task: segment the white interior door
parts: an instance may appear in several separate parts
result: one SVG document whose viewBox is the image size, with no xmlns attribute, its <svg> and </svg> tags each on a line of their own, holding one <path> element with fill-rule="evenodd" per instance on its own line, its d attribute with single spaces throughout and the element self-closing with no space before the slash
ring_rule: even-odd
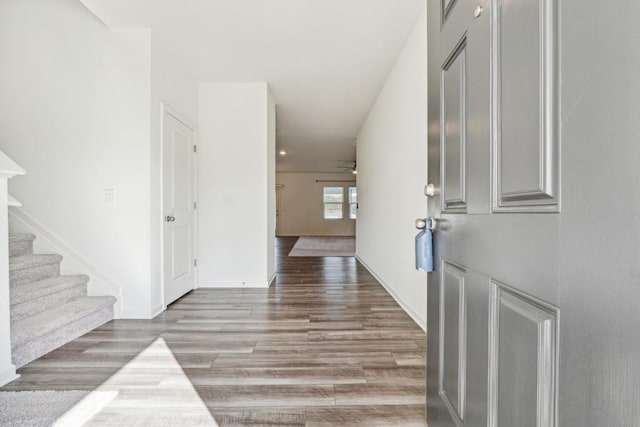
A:
<svg viewBox="0 0 640 427">
<path fill-rule="evenodd" d="M 196 155 L 194 130 L 165 108 L 163 115 L 163 208 L 164 216 L 163 221 L 164 299 L 165 304 L 169 304 L 191 290 L 195 287 L 195 163 Z"/>
</svg>

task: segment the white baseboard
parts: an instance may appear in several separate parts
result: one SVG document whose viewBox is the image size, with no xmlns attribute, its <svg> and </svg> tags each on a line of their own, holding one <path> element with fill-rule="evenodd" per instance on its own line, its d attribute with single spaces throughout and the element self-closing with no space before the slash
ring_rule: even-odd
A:
<svg viewBox="0 0 640 427">
<path fill-rule="evenodd" d="M 0 370 L 0 387 L 1 387 L 13 381 L 18 378 L 19 378 L 20 375 L 16 374 L 16 367 L 12 364 L 9 365 L 4 367 L 3 368 L 1 372 Z"/>
<path fill-rule="evenodd" d="M 381 279 L 381 277 L 356 254 L 356 258 L 369 272 L 385 289 L 392 297 L 420 328 L 426 332 L 426 319 L 421 316 L 417 313 L 404 301 L 403 301 L 385 281 Z"/>
<path fill-rule="evenodd" d="M 129 309 L 124 309 L 121 314 L 121 319 L 134 320 L 150 320 L 155 316 L 151 310 L 147 310 L 140 308 L 135 307 L 133 308 L 129 307 Z"/>
<path fill-rule="evenodd" d="M 334 234 L 324 232 L 326 233 L 284 233 L 277 236 L 275 237 L 355 237 L 355 234 L 334 233 Z"/>
<path fill-rule="evenodd" d="M 61 266 L 61 274 L 84 274 L 89 276 L 88 293 L 92 296 L 114 296 L 117 300 L 114 309 L 114 318 L 122 318 L 122 287 L 118 284 L 105 273 L 99 270 L 83 257 L 71 248 L 71 246 L 28 213 L 22 208 L 10 208 L 9 215 L 10 230 L 14 231 L 31 233 L 37 237 L 34 243 L 36 250 L 60 254 L 64 257 Z"/>
<path fill-rule="evenodd" d="M 266 281 L 249 281 L 245 282 L 237 281 L 225 281 L 203 280 L 198 281 L 198 288 L 236 288 L 259 289 L 268 289 L 273 279 Z"/>
<path fill-rule="evenodd" d="M 166 308 L 166 306 L 164 306 L 163 304 L 151 310 L 151 315 L 150 319 L 152 319 L 154 318 L 163 312 Z"/>
</svg>

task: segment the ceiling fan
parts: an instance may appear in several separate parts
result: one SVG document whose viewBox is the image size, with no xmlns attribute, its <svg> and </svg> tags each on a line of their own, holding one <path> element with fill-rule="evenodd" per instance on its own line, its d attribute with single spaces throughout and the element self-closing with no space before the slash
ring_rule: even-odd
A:
<svg viewBox="0 0 640 427">
<path fill-rule="evenodd" d="M 352 174 L 357 175 L 357 161 L 353 161 L 353 166 L 346 167 L 342 167 L 342 170 L 345 172 L 349 172 L 349 170 Z"/>
</svg>

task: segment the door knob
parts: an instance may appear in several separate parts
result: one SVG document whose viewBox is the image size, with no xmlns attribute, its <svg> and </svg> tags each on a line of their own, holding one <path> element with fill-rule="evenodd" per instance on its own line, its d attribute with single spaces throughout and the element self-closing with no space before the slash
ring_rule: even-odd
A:
<svg viewBox="0 0 640 427">
<path fill-rule="evenodd" d="M 480 17 L 483 11 L 483 7 L 481 6 L 477 6 L 474 12 L 474 17 L 476 18 Z"/>
<path fill-rule="evenodd" d="M 432 198 L 436 196 L 437 192 L 437 190 L 434 184 L 432 183 L 428 183 L 424 188 L 424 193 L 426 197 Z"/>
<path fill-rule="evenodd" d="M 166 222 L 173 222 L 175 221 L 175 217 L 173 216 L 166 216 Z"/>
<path fill-rule="evenodd" d="M 419 218 L 415 220 L 415 227 L 420 230 L 427 228 L 433 232 L 434 230 L 435 232 L 437 220 L 433 217 L 429 217 L 428 219 L 426 218 Z"/>
</svg>

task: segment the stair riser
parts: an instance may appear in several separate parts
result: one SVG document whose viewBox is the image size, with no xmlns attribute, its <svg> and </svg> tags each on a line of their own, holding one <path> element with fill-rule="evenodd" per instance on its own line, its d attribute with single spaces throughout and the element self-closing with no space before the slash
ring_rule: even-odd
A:
<svg viewBox="0 0 640 427">
<path fill-rule="evenodd" d="M 17 256 L 28 255 L 33 254 L 33 240 L 22 240 L 20 241 L 10 243 L 9 247 L 10 257 Z"/>
<path fill-rule="evenodd" d="M 70 341 L 77 338 L 111 320 L 113 317 L 113 307 L 103 308 L 93 313 L 54 331 L 33 341 L 12 349 L 12 359 L 14 364 L 19 368 Z"/>
<path fill-rule="evenodd" d="M 48 264 L 17 270 L 10 271 L 10 286 L 18 286 L 24 284 L 59 276 L 60 272 L 60 265 L 58 262 L 53 264 Z"/>
<path fill-rule="evenodd" d="M 42 312 L 50 308 L 53 308 L 76 299 L 87 295 L 87 289 L 86 284 L 79 284 L 79 285 L 51 294 L 40 297 L 11 306 L 11 321 L 15 322 Z"/>
</svg>

